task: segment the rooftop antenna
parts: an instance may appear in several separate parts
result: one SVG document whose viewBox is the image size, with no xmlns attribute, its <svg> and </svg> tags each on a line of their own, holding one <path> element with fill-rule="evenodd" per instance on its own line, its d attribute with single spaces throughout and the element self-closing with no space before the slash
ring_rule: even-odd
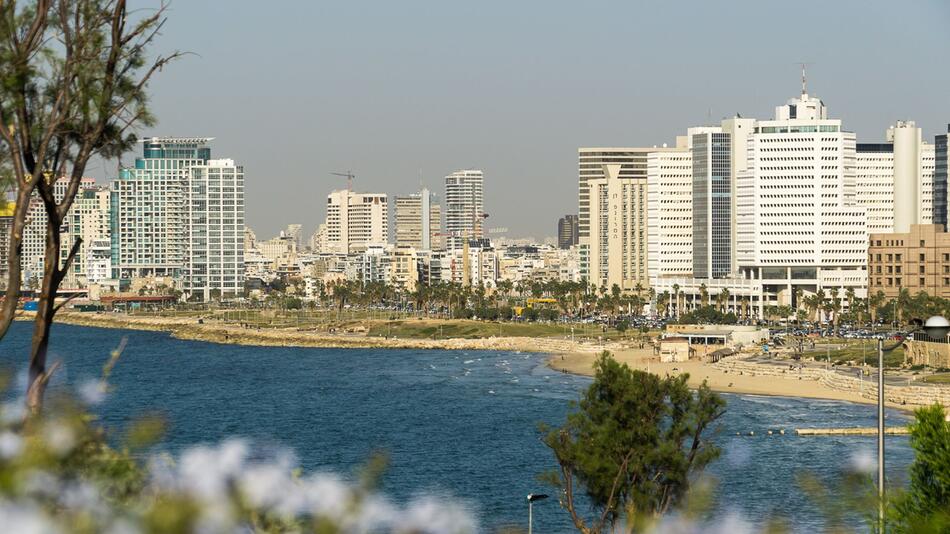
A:
<svg viewBox="0 0 950 534">
<path fill-rule="evenodd" d="M 806 70 L 806 66 L 809 64 L 805 62 L 800 62 L 799 64 L 801 67 L 801 81 L 802 85 L 801 94 L 806 96 L 807 92 L 807 85 Z"/>
</svg>

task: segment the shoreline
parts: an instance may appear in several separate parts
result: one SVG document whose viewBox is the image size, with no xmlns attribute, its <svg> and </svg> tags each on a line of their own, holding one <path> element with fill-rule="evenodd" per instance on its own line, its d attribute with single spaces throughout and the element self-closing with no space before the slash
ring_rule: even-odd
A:
<svg viewBox="0 0 950 534">
<path fill-rule="evenodd" d="M 859 392 L 837 389 L 815 379 L 797 380 L 776 376 L 729 373 L 728 369 L 698 361 L 663 363 L 651 359 L 652 349 L 625 350 L 612 354 L 616 360 L 636 369 L 659 375 L 689 374 L 688 383 L 691 389 L 697 389 L 705 379 L 711 391 L 741 395 L 773 397 L 784 397 L 839 401 L 871 405 L 877 405 L 876 399 L 865 397 Z M 567 373 L 584 376 L 593 376 L 593 364 L 597 355 L 576 353 L 552 354 L 547 363 L 553 369 Z M 902 404 L 889 399 L 884 403 L 889 408 L 908 413 L 923 405 Z"/>
<path fill-rule="evenodd" d="M 96 314 L 63 311 L 56 316 L 56 323 L 104 328 L 167 332 L 176 339 L 235 345 L 316 348 L 338 348 L 342 349 L 371 348 L 440 350 L 491 350 L 514 351 L 548 354 L 569 352 L 585 354 L 596 354 L 604 350 L 617 351 L 622 347 L 617 343 L 594 344 L 555 338 L 513 337 L 453 338 L 436 339 L 381 337 L 369 336 L 361 334 L 332 334 L 306 330 L 282 328 L 256 330 L 210 320 L 200 324 L 193 318 L 157 317 L 138 317 L 114 314 Z M 32 318 L 32 313 L 27 312 L 16 320 L 27 320 Z"/>
<path fill-rule="evenodd" d="M 617 360 L 633 368 L 661 375 L 689 373 L 689 387 L 696 389 L 705 379 L 712 391 L 745 395 L 777 396 L 850 402 L 875 405 L 877 401 L 858 392 L 832 387 L 820 380 L 792 380 L 784 377 L 730 372 L 716 365 L 697 361 L 666 363 L 656 361 L 651 348 L 631 349 L 617 343 L 595 344 L 556 338 L 510 337 L 426 339 L 373 337 L 359 334 L 332 334 L 294 329 L 249 329 L 208 319 L 200 325 L 195 318 L 157 317 L 139 317 L 116 314 L 95 314 L 64 311 L 57 315 L 56 321 L 63 324 L 103 328 L 166 332 L 175 339 L 214 343 L 253 346 L 354 349 L 369 348 L 434 350 L 489 350 L 529 352 L 548 355 L 545 364 L 554 370 L 582 376 L 593 376 L 592 364 L 603 350 L 609 350 Z M 904 404 L 889 400 L 887 406 L 907 413 L 923 404 Z M 33 314 L 26 312 L 16 320 L 29 320 Z"/>
</svg>

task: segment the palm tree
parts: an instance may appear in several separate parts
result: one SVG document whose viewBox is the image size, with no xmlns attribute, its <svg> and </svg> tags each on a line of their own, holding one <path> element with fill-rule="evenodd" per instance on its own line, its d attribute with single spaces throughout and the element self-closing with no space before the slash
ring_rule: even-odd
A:
<svg viewBox="0 0 950 534">
<path fill-rule="evenodd" d="M 657 297 L 657 302 L 658 308 L 663 310 L 662 316 L 667 318 L 669 313 L 670 299 L 671 297 L 669 291 L 665 291 Z"/>
<path fill-rule="evenodd" d="M 709 302 L 709 293 L 706 284 L 702 282 L 700 289 L 701 303 L 703 307 L 707 306 Z"/>
<path fill-rule="evenodd" d="M 672 287 L 673 288 L 674 302 L 676 317 L 679 317 L 680 311 L 680 287 L 678 283 L 674 283 Z"/>
<path fill-rule="evenodd" d="M 877 316 L 879 308 L 883 305 L 886 299 L 886 295 L 882 290 L 878 290 L 874 295 L 870 296 L 867 302 L 868 306 L 868 312 L 871 320 L 872 326 L 876 324 Z"/>
<path fill-rule="evenodd" d="M 730 293 L 727 288 L 723 288 L 719 294 L 718 299 L 720 300 L 721 312 L 723 313 L 727 313 L 729 301 Z"/>
</svg>

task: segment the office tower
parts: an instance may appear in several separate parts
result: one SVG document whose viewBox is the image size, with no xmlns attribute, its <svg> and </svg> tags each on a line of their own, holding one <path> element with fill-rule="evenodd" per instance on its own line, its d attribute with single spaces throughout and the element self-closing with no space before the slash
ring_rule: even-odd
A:
<svg viewBox="0 0 950 534">
<path fill-rule="evenodd" d="M 950 123 L 947 126 L 947 133 L 935 136 L 935 155 L 933 189 L 933 224 L 942 225 L 946 230 L 948 219 L 948 172 L 950 172 L 950 148 L 948 148 L 948 139 L 950 139 Z"/>
<path fill-rule="evenodd" d="M 652 286 L 657 278 L 687 277 L 692 275 L 693 251 L 693 196 L 692 157 L 687 136 L 678 136 L 677 151 L 649 153 L 647 160 L 647 181 L 648 271 Z"/>
<path fill-rule="evenodd" d="M 761 280 L 763 293 L 778 295 L 778 303 L 795 305 L 792 298 L 795 287 L 809 292 L 824 287 L 855 287 L 861 297 L 866 281 L 867 238 L 864 207 L 856 205 L 855 138 L 853 133 L 842 131 L 842 121 L 828 118 L 824 102 L 805 93 L 804 88 L 802 94 L 777 107 L 774 120 L 758 121 L 748 146 L 749 168 L 738 175 L 736 187 L 736 251 L 739 268 L 744 278 Z"/>
<path fill-rule="evenodd" d="M 569 214 L 559 219 L 558 224 L 558 247 L 561 249 L 569 249 L 573 246 L 578 244 L 578 219 L 577 215 Z"/>
<path fill-rule="evenodd" d="M 691 135 L 692 144 L 693 228 L 692 236 L 693 260 L 693 277 L 698 278 L 725 278 L 732 274 L 732 259 L 733 187 L 731 180 L 731 134 L 723 132 L 721 128 L 711 128 Z"/>
<path fill-rule="evenodd" d="M 183 289 L 187 295 L 198 295 L 205 301 L 214 298 L 226 298 L 240 295 L 244 288 L 244 170 L 230 159 L 208 160 L 205 164 L 191 166 L 186 201 L 186 224 Z"/>
<path fill-rule="evenodd" d="M 455 171 L 445 177 L 445 204 L 446 218 L 447 248 L 451 250 L 461 248 L 466 238 L 481 239 L 484 235 L 483 174 L 481 170 L 471 169 Z"/>
<path fill-rule="evenodd" d="M 111 204 L 113 275 L 117 278 L 169 277 L 185 289 L 186 295 L 210 298 L 213 293 L 225 297 L 234 293 L 237 287 L 232 264 L 243 264 L 243 237 L 244 226 L 243 169 L 231 160 L 211 160 L 210 137 L 152 137 L 143 140 L 143 152 L 132 168 L 121 169 L 117 180 L 113 182 Z"/>
<path fill-rule="evenodd" d="M 887 143 L 858 143 L 856 150 L 856 202 L 866 209 L 867 233 L 883 233 L 896 231 L 896 223 L 899 211 L 902 224 L 932 224 L 936 211 L 946 210 L 935 210 L 937 188 L 935 176 L 935 146 L 922 141 L 920 129 L 908 121 L 901 121 L 887 130 Z"/>
<path fill-rule="evenodd" d="M 435 196 L 428 189 L 424 188 L 419 193 L 415 193 L 405 196 L 396 196 L 394 201 L 395 207 L 395 242 L 398 247 L 411 247 L 416 250 L 436 250 L 441 249 L 441 208 Z"/>
<path fill-rule="evenodd" d="M 639 285 L 644 288 L 649 286 L 647 255 L 647 160 L 650 152 L 674 152 L 677 148 L 580 148 L 578 152 L 579 198 L 579 242 L 582 277 L 597 286 L 611 288 L 615 285 L 626 291 L 633 290 Z"/>
<path fill-rule="evenodd" d="M 330 192 L 327 199 L 326 232 L 326 252 L 341 254 L 364 251 L 371 245 L 385 245 L 388 240 L 388 202 L 386 194 L 366 193 L 356 193 L 349 190 L 338 190 Z"/>
</svg>

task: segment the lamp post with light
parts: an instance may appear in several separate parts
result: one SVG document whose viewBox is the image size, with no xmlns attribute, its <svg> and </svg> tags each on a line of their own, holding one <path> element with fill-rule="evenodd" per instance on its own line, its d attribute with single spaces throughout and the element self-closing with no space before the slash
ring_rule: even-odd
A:
<svg viewBox="0 0 950 534">
<path fill-rule="evenodd" d="M 917 332 L 923 331 L 929 338 L 938 340 L 945 341 L 950 330 L 950 321 L 942 316 L 931 316 L 922 326 L 918 326 L 904 334 L 898 334 L 899 341 L 891 346 L 885 348 L 883 338 L 878 338 L 878 471 L 877 476 L 879 504 L 879 521 L 881 530 L 883 533 L 884 521 L 885 475 L 885 445 L 884 438 L 885 434 L 884 411 L 885 402 L 884 387 L 884 352 L 890 352 L 902 345 L 904 341 Z"/>
<path fill-rule="evenodd" d="M 529 506 L 529 525 L 528 534 L 532 534 L 533 524 L 533 502 L 542 500 L 548 498 L 548 495 L 544 494 L 528 494 L 527 499 Z"/>
</svg>

